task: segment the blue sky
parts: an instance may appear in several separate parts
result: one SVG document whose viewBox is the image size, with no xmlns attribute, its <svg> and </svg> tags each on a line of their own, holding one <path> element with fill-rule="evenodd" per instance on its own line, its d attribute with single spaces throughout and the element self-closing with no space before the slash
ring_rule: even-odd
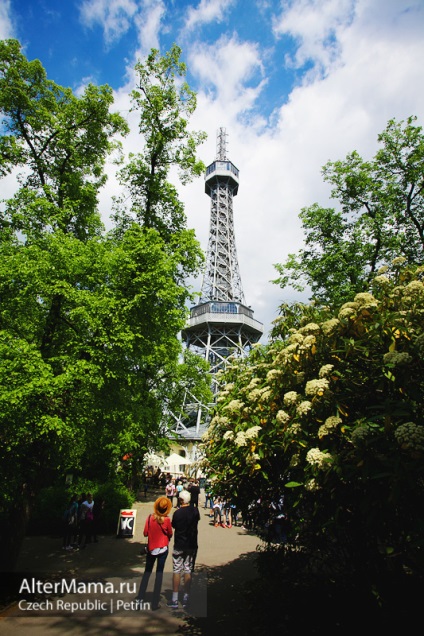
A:
<svg viewBox="0 0 424 636">
<path fill-rule="evenodd" d="M 401 120 L 415 114 L 420 125 L 424 125 L 424 0 L 0 0 L 0 38 L 17 37 L 29 59 L 39 58 L 51 79 L 78 92 L 89 82 L 112 85 L 115 95 L 115 109 L 126 115 L 132 131 L 125 143 L 128 151 L 138 151 L 142 144 L 137 131 L 137 122 L 129 113 L 134 64 L 154 47 L 165 53 L 174 41 L 182 48 L 190 85 L 198 94 L 198 105 L 191 127 L 208 132 L 208 139 L 198 152 L 206 165 L 215 159 L 217 129 L 224 125 L 228 134 L 228 155 L 240 170 L 240 189 L 234 203 L 237 250 L 246 302 L 255 310 L 255 318 L 263 322 L 267 333 L 282 301 L 307 300 L 290 289 L 282 290 L 269 281 L 276 276 L 274 265 L 302 247 L 303 237 L 298 215 L 302 208 L 315 202 L 331 206 L 328 185 L 323 183 L 320 169 L 329 160 L 343 159 L 349 151 L 356 150 L 365 158 L 373 156 L 378 148 L 377 137 L 392 117 Z M 187 186 L 178 186 L 185 205 L 189 226 L 194 228 L 201 244 L 206 250 L 209 225 L 209 202 L 201 178 Z M 117 193 L 113 166 L 108 167 L 109 179 L 101 198 L 100 209 L 106 225 L 109 221 L 112 195 Z M 3 191 L 7 194 L 14 186 L 13 177 L 3 180 Z M 200 290 L 201 280 L 192 282 Z"/>
</svg>

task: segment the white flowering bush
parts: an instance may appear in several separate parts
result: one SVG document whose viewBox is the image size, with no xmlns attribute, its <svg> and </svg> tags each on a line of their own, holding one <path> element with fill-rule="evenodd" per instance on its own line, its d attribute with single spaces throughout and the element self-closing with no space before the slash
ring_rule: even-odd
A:
<svg viewBox="0 0 424 636">
<path fill-rule="evenodd" d="M 372 285 L 372 291 L 359 294 L 332 315 L 330 309 L 307 306 L 282 307 L 280 319 L 276 320 L 269 346 L 256 346 L 245 360 L 234 361 L 223 377 L 223 390 L 204 448 L 211 474 L 220 484 L 221 491 L 236 497 L 242 510 L 276 486 L 285 492 L 287 505 L 290 509 L 293 534 L 306 545 L 311 539 L 338 543 L 357 555 L 361 550 L 380 559 L 382 554 L 424 546 L 424 511 L 424 487 L 424 355 L 424 320 L 423 267 L 407 268 L 399 261 L 378 274 L 388 280 Z M 366 543 L 353 546 L 356 539 Z M 352 533 L 351 526 L 362 530 Z"/>
</svg>

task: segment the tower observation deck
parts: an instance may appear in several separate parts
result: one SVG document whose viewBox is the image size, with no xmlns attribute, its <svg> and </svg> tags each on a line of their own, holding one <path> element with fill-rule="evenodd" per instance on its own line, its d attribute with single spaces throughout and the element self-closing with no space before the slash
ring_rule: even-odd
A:
<svg viewBox="0 0 424 636">
<path fill-rule="evenodd" d="M 217 136 L 217 157 L 207 168 L 205 176 L 205 191 L 211 200 L 209 237 L 206 258 L 206 266 L 201 289 L 200 303 L 191 308 L 188 322 L 181 334 L 184 344 L 210 362 L 213 381 L 213 391 L 217 392 L 217 384 L 214 375 L 219 370 L 225 368 L 229 356 L 246 356 L 252 345 L 258 342 L 263 333 L 263 324 L 254 319 L 251 307 L 246 305 L 240 275 L 236 249 L 233 212 L 233 198 L 238 194 L 239 180 L 239 170 L 227 157 L 226 149 L 227 145 L 225 128 L 219 128 Z M 207 422 L 200 426 L 202 415 L 197 412 L 196 432 L 191 431 L 190 438 L 194 434 L 200 437 L 201 429 L 207 427 Z M 184 431 L 180 428 L 179 433 L 190 433 L 189 428 Z"/>
</svg>

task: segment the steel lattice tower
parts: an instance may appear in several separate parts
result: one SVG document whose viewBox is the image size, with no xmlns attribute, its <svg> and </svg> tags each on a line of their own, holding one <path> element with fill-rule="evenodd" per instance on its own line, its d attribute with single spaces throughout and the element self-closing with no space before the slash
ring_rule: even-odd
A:
<svg viewBox="0 0 424 636">
<path fill-rule="evenodd" d="M 263 325 L 254 319 L 252 309 L 245 304 L 236 250 L 233 213 L 233 197 L 237 195 L 239 184 L 239 170 L 227 157 L 227 137 L 225 128 L 220 128 L 217 135 L 217 151 L 216 160 L 207 167 L 205 177 L 205 191 L 211 199 L 210 228 L 206 260 L 206 267 L 202 283 L 200 303 L 191 308 L 189 321 L 182 333 L 183 343 L 210 362 L 212 375 L 225 366 L 229 356 L 246 356 L 252 345 L 258 342 L 263 332 Z M 207 425 L 204 408 L 197 404 L 195 430 L 180 423 L 176 431 L 187 437 L 199 437 Z M 214 393 L 218 389 L 214 380 Z"/>
</svg>

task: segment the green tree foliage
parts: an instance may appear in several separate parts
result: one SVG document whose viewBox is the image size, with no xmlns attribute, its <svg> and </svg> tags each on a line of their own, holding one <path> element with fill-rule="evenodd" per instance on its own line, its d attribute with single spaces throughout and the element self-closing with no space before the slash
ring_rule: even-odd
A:
<svg viewBox="0 0 424 636">
<path fill-rule="evenodd" d="M 20 51 L 20 44 L 15 40 L 0 41 L 0 111 L 3 117 L 2 134 L 0 138 L 0 174 L 7 174 L 16 166 L 22 166 L 24 170 L 20 179 L 21 187 L 8 208 L 13 229 L 22 232 L 29 241 L 35 239 L 48 228 L 72 234 L 82 241 L 100 231 L 100 220 L 97 210 L 97 194 L 100 187 L 105 181 L 103 167 L 106 156 L 117 145 L 113 140 L 116 132 L 125 134 L 128 128 L 121 116 L 108 112 L 113 100 L 111 87 L 88 85 L 80 98 L 74 96 L 71 89 L 62 87 L 47 79 L 45 70 L 38 60 L 28 61 Z"/>
<path fill-rule="evenodd" d="M 308 286 L 312 293 L 312 299 L 336 307 L 345 302 L 355 293 L 367 291 L 373 276 L 378 269 L 398 256 L 404 256 L 410 264 L 422 264 L 424 245 L 424 139 L 421 127 L 414 125 L 415 118 L 411 117 L 405 122 L 389 121 L 385 131 L 379 135 L 378 140 L 381 145 L 373 160 L 365 161 L 354 151 L 343 161 L 329 162 L 323 169 L 324 180 L 332 185 L 332 198 L 339 200 L 339 209 L 323 208 L 316 204 L 302 210 L 300 216 L 305 233 L 305 247 L 297 254 L 290 254 L 284 264 L 277 264 L 276 268 L 280 275 L 275 281 L 283 288 L 290 284 L 300 292 Z"/>
<path fill-rule="evenodd" d="M 131 155 L 129 163 L 119 173 L 121 185 L 125 186 L 127 192 L 117 202 L 118 213 L 116 217 L 125 228 L 134 218 L 145 227 L 156 228 L 165 241 L 174 233 L 184 228 L 186 221 L 183 206 L 178 198 L 176 188 L 167 180 L 171 168 L 177 168 L 181 183 L 187 183 L 204 172 L 205 166 L 196 156 L 197 146 L 205 140 L 206 136 L 204 132 L 190 132 L 188 128 L 188 118 L 196 109 L 196 96 L 183 79 L 186 74 L 186 65 L 180 61 L 181 49 L 175 45 L 162 58 L 158 50 L 153 49 L 144 63 L 139 62 L 135 68 L 138 77 L 137 89 L 132 92 L 133 109 L 140 113 L 139 130 L 145 142 L 143 153 Z M 128 210 L 123 206 L 128 196 L 131 202 Z"/>
<path fill-rule="evenodd" d="M 205 467 L 216 480 L 222 493 L 236 498 L 246 515 L 249 510 L 260 527 L 269 518 L 268 501 L 284 493 L 286 510 L 291 522 L 291 538 L 309 556 L 308 564 L 317 568 L 318 559 L 330 555 L 325 566 L 345 581 L 357 571 L 371 586 L 381 572 L 388 572 L 397 561 L 410 567 L 422 566 L 424 518 L 424 423 L 422 406 L 424 397 L 423 332 L 424 296 L 423 267 L 405 266 L 405 258 L 397 258 L 371 281 L 372 292 L 358 293 L 336 313 L 310 306 L 285 308 L 275 324 L 272 340 L 268 346 L 257 346 L 247 360 L 232 363 L 223 377 L 216 412 L 204 441 Z"/>
<path fill-rule="evenodd" d="M 140 176 L 145 195 L 142 207 L 150 196 L 155 202 L 154 210 L 106 233 L 97 208 L 98 190 L 105 183 L 104 163 L 109 153 L 119 147 L 116 135 L 127 133 L 127 125 L 119 115 L 110 113 L 112 95 L 111 88 L 88 86 L 80 98 L 47 79 L 40 61 L 29 62 L 21 53 L 19 43 L 13 40 L 0 42 L 0 108 L 3 118 L 0 141 L 2 175 L 9 173 L 15 164 L 23 167 L 16 195 L 1 204 L 0 267 L 0 471 L 3 487 L 0 496 L 0 507 L 4 512 L 71 470 L 89 479 L 106 480 L 115 470 L 125 453 L 141 460 L 147 448 L 157 444 L 162 431 L 163 402 L 174 398 L 174 382 L 182 347 L 177 337 L 186 320 L 188 301 L 192 299 L 186 280 L 197 273 L 204 257 L 192 231 L 186 229 L 183 217 L 167 231 L 168 218 L 159 215 L 161 193 L 170 206 L 169 187 L 162 172 L 162 180 L 145 183 L 142 169 Z M 193 138 L 188 134 L 186 141 L 177 109 L 168 112 L 168 126 L 172 129 L 172 117 L 179 121 L 178 156 L 185 170 L 194 154 Z M 140 116 L 147 140 L 152 103 L 139 102 Z M 162 138 L 162 152 L 168 157 L 169 167 L 175 156 L 168 147 L 176 142 L 172 136 Z M 166 70 L 161 59 L 156 57 L 158 79 Z M 177 209 L 183 210 L 173 190 L 172 199 Z"/>
</svg>

